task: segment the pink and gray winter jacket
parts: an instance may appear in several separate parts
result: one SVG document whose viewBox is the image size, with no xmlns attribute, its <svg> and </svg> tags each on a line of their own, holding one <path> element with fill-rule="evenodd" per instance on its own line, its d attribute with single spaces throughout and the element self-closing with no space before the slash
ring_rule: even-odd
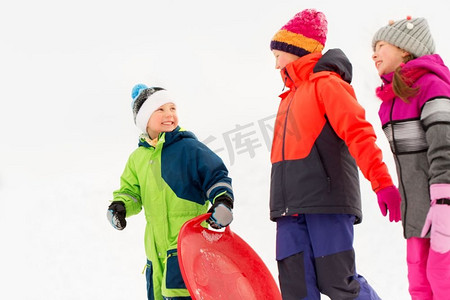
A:
<svg viewBox="0 0 450 300">
<path fill-rule="evenodd" d="M 399 189 L 402 196 L 402 219 L 405 238 L 419 237 L 430 206 L 430 198 L 450 198 L 450 72 L 438 54 L 424 56 L 411 60 L 403 66 L 403 70 L 421 74 L 412 85 L 420 88 L 417 95 L 409 99 L 409 104 L 395 96 L 389 88 L 393 77 L 393 73 L 382 76 L 384 85 L 378 89 L 377 94 L 383 101 L 379 110 L 379 115 L 383 129 L 389 141 L 395 160 L 399 183 Z"/>
</svg>

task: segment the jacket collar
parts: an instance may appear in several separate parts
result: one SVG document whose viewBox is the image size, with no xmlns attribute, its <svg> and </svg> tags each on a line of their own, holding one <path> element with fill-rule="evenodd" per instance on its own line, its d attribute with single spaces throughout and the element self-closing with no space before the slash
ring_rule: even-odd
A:
<svg viewBox="0 0 450 300">
<path fill-rule="evenodd" d="M 156 148 L 159 144 L 164 144 L 166 148 L 167 146 L 176 142 L 184 138 L 191 138 L 196 139 L 196 136 L 191 132 L 184 129 L 179 126 L 177 126 L 173 131 L 169 132 L 164 132 L 160 133 L 156 141 L 150 139 L 150 137 L 146 134 L 141 134 L 139 141 L 138 146 L 142 146 L 148 148 L 152 147 Z"/>
<path fill-rule="evenodd" d="M 313 74 L 313 69 L 318 61 L 323 55 L 319 52 L 313 53 L 305 55 L 294 61 L 288 64 L 281 70 L 281 74 L 283 81 L 288 88 L 298 87 L 301 82 L 307 80 L 312 72 Z"/>
</svg>

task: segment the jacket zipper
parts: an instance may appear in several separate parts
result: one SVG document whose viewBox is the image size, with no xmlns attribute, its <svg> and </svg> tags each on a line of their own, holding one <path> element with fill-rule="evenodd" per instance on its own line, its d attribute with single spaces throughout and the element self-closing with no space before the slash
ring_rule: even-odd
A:
<svg viewBox="0 0 450 300">
<path fill-rule="evenodd" d="M 322 156 L 320 153 L 319 149 L 316 145 L 314 142 L 313 147 L 315 147 L 319 158 L 322 169 L 326 177 L 327 183 L 327 191 L 330 192 L 331 192 L 331 177 L 329 174 L 327 169 L 326 169 L 324 161 Z M 324 116 L 326 120 L 327 125 L 329 125 L 333 131 L 335 131 L 334 130 L 329 122 L 329 120 L 326 114 Z"/>
<path fill-rule="evenodd" d="M 328 172 L 325 167 L 325 164 L 323 160 L 322 156 L 319 151 L 315 144 L 312 146 L 315 147 L 318 155 L 321 167 L 326 177 L 327 183 L 327 191 L 330 192 L 331 192 L 331 178 Z"/>
<path fill-rule="evenodd" d="M 284 128 L 283 132 L 282 151 L 282 160 L 284 163 L 285 159 L 285 146 L 287 127 L 289 110 L 294 97 L 292 96 L 291 96 L 285 113 Z M 283 202 L 283 206 L 286 210 L 282 213 L 282 217 L 283 216 L 287 215 L 289 209 L 286 204 L 287 203 L 286 196 L 286 190 L 283 183 L 282 194 Z M 281 177 L 281 182 L 284 183 L 285 173 L 285 165 L 283 162 L 282 166 L 282 170 L 281 174 L 282 178 Z M 285 71 L 285 75 L 283 91 L 286 86 L 286 82 L 288 78 L 292 81 L 286 69 Z M 294 93 L 296 89 L 294 84 L 294 86 Z"/>
<path fill-rule="evenodd" d="M 292 102 L 293 98 L 293 95 L 290 100 L 288 101 L 290 101 L 286 110 L 284 124 L 283 136 L 282 151 L 282 159 L 284 162 L 285 158 L 285 138 L 287 129 L 288 113 L 289 115 L 290 106 Z M 292 81 L 292 80 L 287 71 L 288 70 L 285 70 L 285 75 L 283 91 L 286 85 L 286 82 L 288 78 Z M 294 93 L 296 90 L 296 88 L 294 84 Z"/>
<path fill-rule="evenodd" d="M 395 153 L 395 157 L 397 161 L 399 172 L 399 180 L 401 183 L 402 188 L 404 197 L 404 200 L 403 198 L 405 208 L 404 213 L 403 223 L 405 224 L 403 227 L 403 233 L 406 238 L 406 229 L 407 209 L 407 199 L 406 195 L 405 186 L 403 182 L 402 169 L 401 164 L 398 158 L 398 153 L 396 145 L 395 135 L 393 117 L 393 111 L 396 100 L 396 98 L 394 98 L 391 106 L 390 115 L 391 128 L 393 149 Z"/>
</svg>

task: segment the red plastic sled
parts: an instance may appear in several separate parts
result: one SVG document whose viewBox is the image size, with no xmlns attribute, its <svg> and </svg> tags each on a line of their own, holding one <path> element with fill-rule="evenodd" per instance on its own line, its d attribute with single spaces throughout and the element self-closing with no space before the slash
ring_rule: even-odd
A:
<svg viewBox="0 0 450 300">
<path fill-rule="evenodd" d="M 241 238 L 235 233 L 231 231 L 229 225 L 223 232 L 210 230 L 201 226 L 202 222 L 209 218 L 211 214 L 207 213 L 188 221 L 181 228 L 178 239 L 178 257 L 182 275 L 188 290 L 192 298 L 198 300 L 215 300 L 224 299 L 237 300 L 241 299 L 250 300 L 282 300 L 279 289 L 270 272 L 256 252 Z"/>
</svg>

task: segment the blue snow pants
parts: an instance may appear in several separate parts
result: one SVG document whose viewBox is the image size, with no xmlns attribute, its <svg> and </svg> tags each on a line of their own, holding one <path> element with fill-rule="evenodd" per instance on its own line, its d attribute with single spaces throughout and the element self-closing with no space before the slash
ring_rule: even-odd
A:
<svg viewBox="0 0 450 300">
<path fill-rule="evenodd" d="M 370 300 L 379 300 L 380 298 L 364 278 L 356 273 L 355 260 L 355 255 L 353 247 L 353 240 L 354 234 L 353 229 L 355 216 L 343 214 L 301 214 L 297 216 L 281 217 L 277 219 L 276 255 L 279 273 L 279 282 L 283 300 L 297 300 L 304 299 L 313 300 L 320 299 L 320 293 L 324 294 L 334 300 L 345 299 Z"/>
</svg>

